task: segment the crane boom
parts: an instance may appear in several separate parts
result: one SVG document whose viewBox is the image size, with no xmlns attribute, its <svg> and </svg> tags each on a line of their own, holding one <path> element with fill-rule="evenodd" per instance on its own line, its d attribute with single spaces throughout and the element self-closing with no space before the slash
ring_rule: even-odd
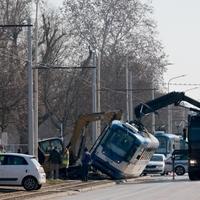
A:
<svg viewBox="0 0 200 200">
<path fill-rule="evenodd" d="M 186 96 L 184 92 L 172 92 L 167 94 L 150 101 L 149 101 L 145 103 L 140 103 L 137 107 L 136 105 L 134 112 L 135 110 L 135 115 L 138 119 L 148 114 L 156 111 L 157 110 L 167 106 L 173 104 L 176 106 L 180 105 L 181 102 L 184 101 L 189 103 L 195 106 L 200 109 L 200 102 L 197 101 L 187 96 Z"/>
</svg>

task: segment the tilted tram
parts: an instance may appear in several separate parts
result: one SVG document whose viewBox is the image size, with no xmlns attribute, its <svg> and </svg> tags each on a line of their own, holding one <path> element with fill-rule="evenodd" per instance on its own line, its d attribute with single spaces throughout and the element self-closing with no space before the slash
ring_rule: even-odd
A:
<svg viewBox="0 0 200 200">
<path fill-rule="evenodd" d="M 145 129 L 139 130 L 135 124 L 128 124 L 130 123 L 114 120 L 111 125 L 106 128 L 99 137 L 94 145 L 91 150 L 92 162 L 93 167 L 97 169 L 106 174 L 114 179 L 120 179 L 124 178 L 137 177 L 141 175 L 145 167 L 148 163 L 155 151 L 158 147 L 159 143 L 157 139 Z"/>
</svg>

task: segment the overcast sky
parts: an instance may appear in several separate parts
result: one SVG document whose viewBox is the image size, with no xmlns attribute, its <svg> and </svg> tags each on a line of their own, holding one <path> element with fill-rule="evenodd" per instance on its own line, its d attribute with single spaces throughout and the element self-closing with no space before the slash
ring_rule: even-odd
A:
<svg viewBox="0 0 200 200">
<path fill-rule="evenodd" d="M 167 83 L 172 78 L 183 75 L 187 75 L 184 77 L 175 79 L 170 81 L 170 84 L 169 90 L 172 91 L 174 90 L 179 91 L 185 91 L 187 95 L 192 97 L 200 101 L 200 50 L 199 52 L 200 46 L 200 0 L 152 0 L 152 4 L 154 8 L 154 18 L 157 22 L 159 34 L 159 38 L 162 42 L 165 48 L 165 52 L 169 55 L 169 62 L 173 64 L 168 66 L 168 71 L 165 75 L 165 82 Z M 57 5 L 63 1 L 61 0 L 48 0 L 49 2 L 53 2 L 53 4 Z M 171 84 L 177 84 L 175 86 Z M 178 85 L 180 84 L 186 84 L 184 85 Z M 167 84 L 166 85 L 166 91 L 167 89 Z"/>
<path fill-rule="evenodd" d="M 188 86 L 183 86 L 179 85 L 175 86 L 170 86 L 170 90 L 185 91 L 187 95 L 199 100 L 200 100 L 200 85 L 192 85 L 195 84 L 200 84 L 200 24 L 200 11 L 199 13 L 200 5 L 200 0 L 153 0 L 154 11 L 155 9 L 154 15 L 158 25 L 159 36 L 163 44 L 164 44 L 166 53 L 169 54 L 170 61 L 173 65 L 168 66 L 168 73 L 165 74 L 165 79 L 167 83 L 171 78 L 185 74 L 187 75 L 183 78 L 178 78 L 170 81 L 170 83 L 174 83 L 189 84 Z"/>
</svg>

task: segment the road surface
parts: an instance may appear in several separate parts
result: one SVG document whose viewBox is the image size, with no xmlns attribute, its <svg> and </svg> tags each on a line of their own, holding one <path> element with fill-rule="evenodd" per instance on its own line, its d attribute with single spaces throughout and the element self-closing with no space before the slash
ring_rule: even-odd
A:
<svg viewBox="0 0 200 200">
<path fill-rule="evenodd" d="M 55 195 L 49 195 L 49 196 L 31 199 L 32 200 L 73 200 L 123 200 L 134 200 L 132 199 L 141 200 L 200 200 L 200 181 L 190 181 L 187 176 L 175 177 L 175 180 L 168 176 L 154 176 L 149 179 L 139 182 L 133 181 L 121 182 L 116 185 L 104 188 L 97 189 L 90 191 L 75 192 L 70 195 L 64 192 L 63 193 L 59 193 Z"/>
</svg>

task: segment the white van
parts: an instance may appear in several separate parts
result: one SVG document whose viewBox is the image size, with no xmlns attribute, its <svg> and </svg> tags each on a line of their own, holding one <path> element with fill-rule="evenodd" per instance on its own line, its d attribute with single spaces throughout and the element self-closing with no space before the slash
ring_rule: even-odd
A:
<svg viewBox="0 0 200 200">
<path fill-rule="evenodd" d="M 23 154 L 17 153 L 0 153 L 0 185 L 11 185 L 22 186 L 27 190 L 37 190 L 41 188 L 42 184 L 46 182 L 46 175 L 43 168 L 39 163 L 34 156 L 30 155 Z"/>
</svg>

